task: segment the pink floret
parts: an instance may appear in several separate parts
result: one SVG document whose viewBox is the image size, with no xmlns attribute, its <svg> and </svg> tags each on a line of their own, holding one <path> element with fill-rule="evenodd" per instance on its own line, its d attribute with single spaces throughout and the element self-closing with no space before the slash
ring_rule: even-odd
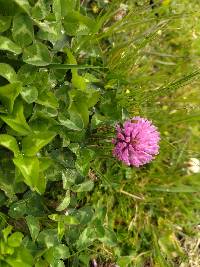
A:
<svg viewBox="0 0 200 267">
<path fill-rule="evenodd" d="M 138 167 L 145 164 L 150 163 L 159 152 L 159 147 L 160 135 L 155 126 L 151 122 L 144 118 L 138 117 L 133 117 L 131 120 L 125 121 L 122 128 L 118 124 L 116 127 L 116 139 L 113 139 L 112 142 L 115 146 L 113 150 L 113 155 L 119 160 L 127 164 L 125 165 Z"/>
</svg>

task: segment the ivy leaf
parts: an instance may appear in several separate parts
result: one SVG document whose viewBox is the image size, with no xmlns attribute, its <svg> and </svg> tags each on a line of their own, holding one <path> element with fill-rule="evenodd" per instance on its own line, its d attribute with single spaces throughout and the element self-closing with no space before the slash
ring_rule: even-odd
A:
<svg viewBox="0 0 200 267">
<path fill-rule="evenodd" d="M 73 11 L 75 9 L 77 2 L 77 0 L 60 0 L 56 0 L 57 2 L 59 1 L 60 3 L 61 9 L 61 13 L 62 17 L 66 16 L 69 11 Z"/>
<path fill-rule="evenodd" d="M 19 247 L 22 241 L 23 235 L 23 234 L 19 232 L 17 232 L 13 233 L 10 237 L 9 235 L 7 242 L 9 246 L 14 247 Z"/>
<path fill-rule="evenodd" d="M 15 42 L 22 47 L 28 46 L 28 45 L 32 43 L 33 39 L 34 32 L 33 31 L 33 25 L 31 19 L 25 14 L 18 14 L 14 16 L 13 23 L 12 35 Z"/>
<path fill-rule="evenodd" d="M 11 83 L 16 82 L 17 80 L 17 76 L 15 70 L 8 64 L 4 63 L 0 63 L 0 75 L 6 79 Z"/>
<path fill-rule="evenodd" d="M 94 182 L 90 180 L 88 181 L 87 181 L 77 185 L 74 185 L 71 189 L 72 191 L 77 192 L 91 191 L 92 190 L 94 186 Z"/>
<path fill-rule="evenodd" d="M 83 121 L 81 117 L 78 113 L 74 112 L 71 112 L 70 115 L 70 119 L 64 118 L 66 117 L 62 114 L 59 115 L 59 120 L 60 124 L 68 128 L 69 129 L 76 131 L 80 131 L 83 130 L 84 126 Z"/>
<path fill-rule="evenodd" d="M 30 8 L 31 8 L 29 4 L 29 1 L 27 0 L 13 0 L 28 14 L 30 14 Z"/>
<path fill-rule="evenodd" d="M 47 261 L 51 264 L 53 264 L 53 266 L 60 266 L 61 265 L 57 265 L 58 260 L 63 259 L 63 260 L 68 258 L 70 255 L 69 249 L 66 245 L 62 244 L 60 244 L 54 247 L 49 248 L 47 252 L 46 252 L 44 256 Z M 55 264 L 56 262 L 56 265 Z"/>
<path fill-rule="evenodd" d="M 43 92 L 39 94 L 37 99 L 36 102 L 37 103 L 41 105 L 43 105 L 47 107 L 53 108 L 57 108 L 58 106 L 58 102 L 55 96 L 52 92 Z"/>
<path fill-rule="evenodd" d="M 20 54 L 22 52 L 21 47 L 20 47 L 8 38 L 3 36 L 0 36 L 0 50 L 4 50 L 12 52 L 16 54 Z"/>
<path fill-rule="evenodd" d="M 26 184 L 32 188 L 33 190 L 38 186 L 39 174 L 39 161 L 37 157 L 20 157 L 13 159 L 14 164 L 18 167 L 22 174 L 25 180 L 24 180 Z"/>
<path fill-rule="evenodd" d="M 23 85 L 32 85 L 34 82 L 38 73 L 37 72 L 37 67 L 31 65 L 25 64 L 24 65 L 23 64 L 19 70 L 18 69 L 17 76 L 18 80 L 20 80 L 21 81 Z"/>
<path fill-rule="evenodd" d="M 67 215 L 52 214 L 48 216 L 51 220 L 59 222 L 63 222 L 68 225 L 76 225 L 80 224 L 79 220 L 76 217 L 68 215 Z"/>
<path fill-rule="evenodd" d="M 17 101 L 15 104 L 13 111 L 13 114 L 9 115 L 1 115 L 0 118 L 8 125 L 14 130 L 19 133 L 19 134 L 23 136 L 24 135 L 30 134 L 31 130 L 25 119 L 23 111 L 23 105 L 21 101 Z"/>
<path fill-rule="evenodd" d="M 1 145 L 9 149 L 14 153 L 15 157 L 19 156 L 19 154 L 20 154 L 18 145 L 16 139 L 12 136 L 5 134 L 1 134 L 0 137 L 0 145 Z"/>
<path fill-rule="evenodd" d="M 64 20 L 63 24 L 66 34 L 72 36 L 87 35 L 96 31 L 96 21 L 91 18 L 83 15 L 77 11 L 69 11 L 68 13 L 67 11 L 65 18 L 64 16 Z"/>
<path fill-rule="evenodd" d="M 22 246 L 21 245 L 20 249 L 17 249 L 14 255 L 6 257 L 6 262 L 10 265 L 8 266 L 17 267 L 32 267 L 33 265 L 33 257 L 27 248 L 26 248 Z"/>
<path fill-rule="evenodd" d="M 44 245 L 48 248 L 53 247 L 57 245 L 59 245 L 59 241 L 57 235 L 57 230 L 55 229 L 46 229 L 42 231 L 41 231 L 38 236 L 37 241 L 40 244 L 44 246 Z"/>
<path fill-rule="evenodd" d="M 45 66 L 51 63 L 51 55 L 47 47 L 47 46 L 42 43 L 38 42 L 37 42 L 26 48 L 25 49 L 23 55 L 23 61 L 29 64 L 37 66 Z"/>
<path fill-rule="evenodd" d="M 42 20 L 47 16 L 50 11 L 50 6 L 47 1 L 43 0 L 38 0 L 35 5 L 32 9 L 31 11 L 32 15 L 32 17 L 38 20 Z"/>
<path fill-rule="evenodd" d="M 40 226 L 38 218 L 34 216 L 30 215 L 28 215 L 27 217 L 26 215 L 26 220 L 31 236 L 31 237 L 34 242 L 37 238 L 40 231 Z"/>
<path fill-rule="evenodd" d="M 59 211 L 61 211 L 65 209 L 69 206 L 70 202 L 70 193 L 69 189 L 66 193 L 65 197 L 64 198 L 57 208 L 56 210 Z"/>
<path fill-rule="evenodd" d="M 24 87 L 23 87 L 21 91 L 21 95 L 25 101 L 29 104 L 35 102 L 37 100 L 38 96 L 38 91 L 36 87 L 34 86 L 30 86 L 32 85 Z"/>
<path fill-rule="evenodd" d="M 3 237 L 6 242 L 7 242 L 7 239 L 10 233 L 12 232 L 13 226 L 9 225 L 7 227 L 2 230 Z"/>
<path fill-rule="evenodd" d="M 14 83 L 5 85 L 0 87 L 0 99 L 3 104 L 8 110 L 10 113 L 11 111 L 12 113 L 15 100 L 19 94 L 22 88 L 21 85 L 21 83 L 17 82 Z M 12 76 L 13 72 L 11 75 Z M 9 75 L 8 73 L 7 75 Z M 8 68 L 7 69 L 8 71 Z"/>
<path fill-rule="evenodd" d="M 64 189 L 68 189 L 73 185 L 75 184 L 76 180 L 77 179 L 79 175 L 77 171 L 72 169 L 66 169 L 66 170 L 62 172 L 63 187 Z"/>
<path fill-rule="evenodd" d="M 23 138 L 22 143 L 22 150 L 25 156 L 34 156 L 40 149 L 46 145 L 55 137 L 55 133 L 53 132 L 48 131 L 46 132 L 41 132 L 35 133 Z"/>
<path fill-rule="evenodd" d="M 4 16 L 0 15 L 0 31 L 1 33 L 9 29 L 11 24 L 11 16 Z"/>
</svg>

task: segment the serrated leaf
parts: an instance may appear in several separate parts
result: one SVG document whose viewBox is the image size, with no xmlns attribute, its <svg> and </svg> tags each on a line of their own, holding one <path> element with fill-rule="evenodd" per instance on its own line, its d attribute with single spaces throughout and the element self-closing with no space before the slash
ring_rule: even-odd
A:
<svg viewBox="0 0 200 267">
<path fill-rule="evenodd" d="M 9 29 L 11 24 L 11 16 L 4 16 L 0 15 L 0 31 L 1 33 Z"/>
<path fill-rule="evenodd" d="M 94 182 L 90 180 L 88 181 L 87 181 L 77 185 L 75 185 L 72 187 L 72 191 L 77 192 L 91 191 L 92 190 L 94 186 Z"/>
<path fill-rule="evenodd" d="M 12 136 L 5 134 L 1 134 L 0 137 L 0 145 L 1 145 L 9 149 L 14 153 L 15 157 L 16 157 L 20 154 L 18 145 L 16 139 Z"/>
<path fill-rule="evenodd" d="M 14 130 L 20 134 L 21 135 L 26 135 L 31 133 L 31 130 L 24 116 L 23 109 L 23 105 L 21 101 L 17 101 L 19 102 L 16 102 L 13 110 L 13 114 L 9 115 L 1 115 L 0 118 Z"/>
<path fill-rule="evenodd" d="M 33 240 L 34 241 L 36 240 L 40 231 L 40 226 L 38 218 L 34 216 L 30 215 L 29 214 L 26 218 L 26 220 L 31 236 L 31 237 Z"/>
<path fill-rule="evenodd" d="M 45 66 L 51 63 L 51 55 L 47 47 L 47 46 L 42 43 L 38 42 L 37 42 L 32 45 L 26 48 L 25 49 L 23 55 L 23 61 L 29 64 L 37 66 Z"/>
<path fill-rule="evenodd" d="M 21 47 L 16 44 L 8 38 L 3 36 L 0 36 L 0 50 L 3 50 L 12 52 L 16 54 L 20 54 L 22 52 Z"/>
<path fill-rule="evenodd" d="M 4 77 L 6 79 L 11 83 L 18 81 L 17 80 L 17 76 L 15 70 L 8 64 L 4 63 L 0 63 L 0 76 Z"/>
<path fill-rule="evenodd" d="M 0 99 L 3 104 L 8 111 L 11 112 L 13 111 L 13 108 L 15 100 L 19 94 L 22 88 L 21 85 L 21 83 L 17 82 L 15 83 L 9 84 L 0 87 Z"/>
<path fill-rule="evenodd" d="M 23 138 L 22 143 L 22 150 L 25 156 L 34 156 L 40 149 L 46 145 L 54 138 L 56 134 L 53 132 L 48 131 L 46 132 L 40 132 L 29 135 L 28 136 Z"/>
<path fill-rule="evenodd" d="M 33 26 L 32 22 L 28 15 L 24 14 L 18 14 L 14 16 L 13 22 L 12 35 L 15 42 L 22 47 L 28 46 L 28 45 L 32 43 L 34 35 Z"/>
<path fill-rule="evenodd" d="M 65 196 L 61 203 L 59 205 L 56 210 L 59 211 L 61 211 L 65 209 L 69 206 L 70 202 L 70 191 L 67 191 Z"/>
</svg>

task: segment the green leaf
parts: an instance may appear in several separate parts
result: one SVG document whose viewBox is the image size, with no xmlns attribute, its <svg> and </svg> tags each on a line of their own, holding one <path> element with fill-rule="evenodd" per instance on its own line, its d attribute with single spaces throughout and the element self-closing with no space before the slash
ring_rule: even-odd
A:
<svg viewBox="0 0 200 267">
<path fill-rule="evenodd" d="M 43 20 L 48 14 L 50 11 L 50 6 L 48 2 L 49 1 L 42 0 L 38 0 L 35 5 L 32 9 L 31 11 L 32 15 L 32 17 L 39 20 Z M 54 4 L 54 1 L 53 2 Z"/>
<path fill-rule="evenodd" d="M 16 44 L 6 37 L 2 36 L 0 36 L 0 50 L 4 50 L 12 52 L 16 54 L 20 54 L 22 52 L 21 47 L 20 47 Z"/>
<path fill-rule="evenodd" d="M 38 91 L 36 87 L 34 86 L 30 86 L 32 85 L 24 87 L 23 87 L 21 91 L 21 95 L 25 101 L 29 104 L 35 102 L 36 102 L 36 101 L 38 97 Z"/>
<path fill-rule="evenodd" d="M 7 241 L 7 239 L 10 233 L 12 232 L 13 226 L 9 225 L 4 229 L 2 231 L 3 237 L 5 241 L 6 243 Z"/>
<path fill-rule="evenodd" d="M 21 83 L 16 82 L 16 83 L 9 84 L 0 87 L 0 99 L 3 104 L 8 110 L 10 112 L 14 111 L 13 110 L 14 102 L 17 97 L 18 96 L 20 92 L 22 87 L 21 88 Z"/>
<path fill-rule="evenodd" d="M 84 78 L 78 74 L 78 70 L 74 68 L 71 69 L 72 75 L 72 82 L 73 86 L 80 90 L 85 91 L 86 89 L 86 82 Z M 67 48 L 65 48 L 66 54 L 67 52 L 68 59 L 68 63 L 71 64 L 77 64 L 76 58 L 74 56 L 71 51 Z"/>
<path fill-rule="evenodd" d="M 23 61 L 29 64 L 37 66 L 45 66 L 51 63 L 51 55 L 47 47 L 47 46 L 42 43 L 38 42 L 37 42 L 32 45 L 26 48 L 25 49 L 23 55 Z"/>
<path fill-rule="evenodd" d="M 70 115 L 70 120 L 66 118 L 64 118 L 66 117 L 62 114 L 59 115 L 59 120 L 60 124 L 64 126 L 69 129 L 76 131 L 80 131 L 83 130 L 84 126 L 83 121 L 81 117 L 78 113 L 74 112 L 71 112 Z"/>
<path fill-rule="evenodd" d="M 50 92 L 43 92 L 39 94 L 37 99 L 36 102 L 37 103 L 41 105 L 43 105 L 47 107 L 53 108 L 57 108 L 58 106 L 58 102 L 55 96 L 52 92 L 48 91 Z"/>
<path fill-rule="evenodd" d="M 29 4 L 29 1 L 27 0 L 13 0 L 28 14 L 30 14 L 30 8 L 31 8 Z"/>
<path fill-rule="evenodd" d="M 22 143 L 22 150 L 25 156 L 34 156 L 40 149 L 46 145 L 55 137 L 55 134 L 56 133 L 47 131 L 48 132 L 41 132 L 35 133 L 23 138 Z"/>
<path fill-rule="evenodd" d="M 59 245 L 59 241 L 57 235 L 57 230 L 55 229 L 46 229 L 42 231 L 41 231 L 38 236 L 37 241 L 39 244 L 44 245 L 48 248 L 53 247 Z"/>
<path fill-rule="evenodd" d="M 31 19 L 25 14 L 18 14 L 14 16 L 13 22 L 12 35 L 15 42 L 22 47 L 24 47 L 29 45 L 32 43 L 34 36 L 33 25 Z"/>
<path fill-rule="evenodd" d="M 67 215 L 52 214 L 48 216 L 51 220 L 59 222 L 61 222 L 59 221 L 63 222 L 68 225 L 78 225 L 80 223 L 78 219 L 76 217 L 68 215 Z"/>
<path fill-rule="evenodd" d="M 42 172 L 46 170 L 52 165 L 53 161 L 49 158 L 42 157 L 41 159 L 40 157 L 40 171 Z"/>
<path fill-rule="evenodd" d="M 121 267 L 127 267 L 129 263 L 130 265 L 133 260 L 135 258 L 132 256 L 122 256 L 118 259 L 117 264 Z"/>
<path fill-rule="evenodd" d="M 63 260 L 68 258 L 70 255 L 69 249 L 66 245 L 62 244 L 60 244 L 54 247 L 49 248 L 49 249 L 45 254 L 44 256 L 47 261 L 51 264 L 55 262 L 57 260 L 63 259 Z"/>
<path fill-rule="evenodd" d="M 20 247 L 20 249 L 17 249 L 15 253 L 11 256 L 10 257 L 6 257 L 6 262 L 8 262 L 10 267 L 32 267 L 33 265 L 33 258 L 28 249 L 23 247 Z"/>
<path fill-rule="evenodd" d="M 73 185 L 75 184 L 76 180 L 79 176 L 78 172 L 76 170 L 70 169 L 66 169 L 66 170 L 62 172 L 63 187 L 64 189 L 68 189 Z"/>
<path fill-rule="evenodd" d="M 82 149 L 81 149 L 79 154 L 76 160 L 76 161 L 75 165 L 77 170 L 84 176 L 86 176 L 88 174 L 90 166 L 90 163 L 94 157 L 94 151 L 90 149 L 84 148 Z"/>
<path fill-rule="evenodd" d="M 9 16 L 4 16 L 0 15 L 0 31 L 1 33 L 9 29 L 11 24 L 11 17 Z"/>
<path fill-rule="evenodd" d="M 16 157 L 20 154 L 18 145 L 16 139 L 12 136 L 5 134 L 1 134 L 0 137 L 0 145 L 1 145 L 9 149 L 13 152 L 15 157 Z"/>
<path fill-rule="evenodd" d="M 93 227 L 86 227 L 83 231 L 79 237 L 78 241 L 77 242 L 77 247 L 80 249 L 82 249 L 89 245 L 96 239 L 96 235 L 95 230 Z"/>
<path fill-rule="evenodd" d="M 19 247 L 22 241 L 23 237 L 24 237 L 22 233 L 18 232 L 13 233 L 10 237 L 9 235 L 7 242 L 9 246 L 14 247 Z"/>
<path fill-rule="evenodd" d="M 19 133 L 19 134 L 23 136 L 23 135 L 27 135 L 31 133 L 31 130 L 25 119 L 23 111 L 23 106 L 21 101 L 17 101 L 19 102 L 16 102 L 13 110 L 13 114 L 9 115 L 1 115 L 0 118 L 14 130 Z"/>
<path fill-rule="evenodd" d="M 80 224 L 87 224 L 92 220 L 94 213 L 93 209 L 91 208 L 93 207 L 87 206 L 83 207 L 82 207 L 77 210 L 74 211 L 73 216 L 75 216 L 80 222 Z M 100 224 L 101 226 L 101 221 Z"/>
<path fill-rule="evenodd" d="M 39 75 L 37 71 L 37 67 L 31 65 L 25 64 L 23 65 L 22 65 L 20 69 L 18 71 L 17 76 L 18 80 L 20 80 L 21 81 L 23 85 L 32 85 L 35 81 L 37 75 Z"/>
<path fill-rule="evenodd" d="M 92 190 L 94 186 L 94 182 L 90 180 L 88 181 L 87 181 L 77 185 L 75 185 L 72 187 L 72 191 L 77 192 L 91 191 Z"/>
<path fill-rule="evenodd" d="M 70 202 L 70 191 L 68 191 L 70 190 L 66 191 L 66 194 L 64 198 L 57 208 L 56 210 L 59 211 L 61 211 L 65 209 L 69 206 Z"/>
<path fill-rule="evenodd" d="M 18 167 L 22 174 L 25 180 L 24 180 L 26 184 L 30 186 L 33 190 L 37 188 L 38 187 L 39 179 L 39 161 L 37 157 L 19 157 L 14 159 L 13 160 L 14 164 Z"/>
<path fill-rule="evenodd" d="M 61 9 L 61 13 L 62 17 L 66 16 L 69 11 L 73 11 L 75 9 L 77 2 L 77 0 L 60 0 L 56 0 L 57 2 L 59 1 L 60 3 Z"/>
<path fill-rule="evenodd" d="M 6 79 L 11 83 L 15 82 L 17 80 L 17 76 L 15 70 L 9 65 L 5 63 L 0 63 L 0 75 Z"/>
<path fill-rule="evenodd" d="M 33 240 L 34 241 L 36 240 L 40 231 L 40 226 L 38 218 L 34 216 L 30 215 L 28 215 L 27 217 L 26 215 L 26 220 L 31 236 L 31 237 Z"/>
<path fill-rule="evenodd" d="M 87 35 L 91 33 L 95 33 L 96 29 L 96 21 L 91 18 L 83 15 L 77 11 L 71 11 L 67 12 L 65 18 L 64 16 L 64 20 L 63 24 L 66 34 L 72 36 Z"/>
</svg>

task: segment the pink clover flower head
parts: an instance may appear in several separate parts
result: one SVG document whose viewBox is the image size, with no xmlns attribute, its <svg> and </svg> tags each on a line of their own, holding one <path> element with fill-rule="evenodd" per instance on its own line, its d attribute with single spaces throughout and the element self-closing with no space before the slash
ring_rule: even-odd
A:
<svg viewBox="0 0 200 267">
<path fill-rule="evenodd" d="M 156 127 L 152 123 L 152 122 L 144 118 L 138 117 L 134 117 L 130 120 L 125 121 L 122 127 L 118 124 L 116 127 L 116 138 L 112 140 L 115 146 L 113 150 L 113 155 L 119 160 L 125 163 L 126 165 L 131 166 L 139 167 L 152 161 L 159 152 L 159 145 L 160 135 Z"/>
</svg>

